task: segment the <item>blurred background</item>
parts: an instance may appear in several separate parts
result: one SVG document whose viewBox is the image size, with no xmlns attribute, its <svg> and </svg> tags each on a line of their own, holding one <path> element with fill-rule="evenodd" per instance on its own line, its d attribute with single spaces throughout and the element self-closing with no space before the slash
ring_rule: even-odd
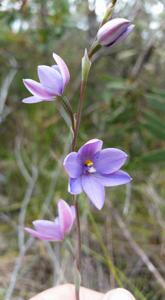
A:
<svg viewBox="0 0 165 300">
<path fill-rule="evenodd" d="M 165 187 L 164 183 L 165 173 L 165 125 L 164 121 L 165 101 L 164 71 L 165 67 L 165 5 L 164 0 L 121 0 L 117 2 L 113 16 L 129 18 L 135 25 L 134 32 L 123 42 L 110 49 L 103 49 L 97 54 L 89 77 L 79 138 L 79 145 L 94 137 L 104 140 L 104 147 L 117 147 L 129 153 L 129 160 L 125 168 L 133 178 L 131 185 L 107 189 L 105 205 L 101 212 L 97 211 L 82 194 L 79 198 L 81 212 L 83 285 L 104 292 L 114 286 L 123 286 L 131 290 L 138 300 L 165 300 Z M 29 95 L 22 82 L 22 78 L 32 78 L 37 80 L 37 66 L 41 64 L 53 65 L 52 51 L 60 55 L 66 61 L 71 73 L 71 81 L 66 91 L 75 111 L 78 104 L 80 76 L 80 60 L 85 49 L 89 47 L 94 38 L 108 1 L 104 0 L 22 0 L 18 1 L 1 0 L 0 5 L 0 217 L 1 225 L 0 248 L 0 299 L 9 300 L 18 300 L 27 299 L 34 294 L 54 285 L 66 282 L 73 282 L 74 264 L 74 257 L 69 251 L 68 243 L 44 243 L 30 238 L 23 230 L 24 225 L 31 226 L 32 220 L 42 218 L 53 219 L 56 212 L 56 202 L 61 197 L 71 203 L 71 198 L 67 191 L 67 177 L 62 166 L 63 157 L 69 152 L 71 139 L 68 128 L 59 114 L 55 104 L 43 103 L 28 105 L 21 103 L 21 99 Z M 75 230 L 72 231 L 71 240 L 74 246 L 76 238 Z"/>
</svg>

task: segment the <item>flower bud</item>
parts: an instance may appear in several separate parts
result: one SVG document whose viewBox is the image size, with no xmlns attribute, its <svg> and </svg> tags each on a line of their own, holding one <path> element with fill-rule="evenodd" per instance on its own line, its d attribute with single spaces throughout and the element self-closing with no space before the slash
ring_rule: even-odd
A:
<svg viewBox="0 0 165 300">
<path fill-rule="evenodd" d="M 122 18 L 117 18 L 113 19 L 104 24 L 99 30 L 97 34 L 97 39 L 100 44 L 104 46 L 109 47 L 116 43 L 125 39 L 129 33 L 133 30 L 134 26 L 129 20 Z"/>
<path fill-rule="evenodd" d="M 87 81 L 88 75 L 90 70 L 91 64 L 91 62 L 89 58 L 87 50 L 85 49 L 84 55 L 82 59 L 82 81 Z"/>
</svg>

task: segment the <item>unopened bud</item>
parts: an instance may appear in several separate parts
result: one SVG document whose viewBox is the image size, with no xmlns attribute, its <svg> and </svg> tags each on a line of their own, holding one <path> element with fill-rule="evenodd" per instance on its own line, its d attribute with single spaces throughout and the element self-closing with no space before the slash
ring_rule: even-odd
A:
<svg viewBox="0 0 165 300">
<path fill-rule="evenodd" d="M 99 30 L 97 34 L 97 39 L 100 44 L 104 46 L 109 47 L 125 39 L 132 30 L 133 30 L 134 26 L 129 20 L 122 18 L 114 18 L 103 25 Z"/>
<path fill-rule="evenodd" d="M 87 49 L 85 49 L 84 55 L 82 59 L 82 81 L 87 81 L 88 75 L 90 70 L 91 64 L 91 62 L 88 55 Z"/>
</svg>

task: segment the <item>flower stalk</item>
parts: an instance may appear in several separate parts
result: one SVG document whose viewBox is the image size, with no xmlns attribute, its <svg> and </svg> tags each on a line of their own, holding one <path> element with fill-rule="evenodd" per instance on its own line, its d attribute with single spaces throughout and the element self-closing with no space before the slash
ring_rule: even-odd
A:
<svg viewBox="0 0 165 300">
<path fill-rule="evenodd" d="M 114 9 L 117 2 L 117 0 L 112 0 L 110 4 L 108 5 L 106 10 L 102 21 L 100 25 L 100 27 L 106 23 L 110 18 L 112 15 Z"/>
<path fill-rule="evenodd" d="M 80 89 L 80 95 L 77 112 L 76 121 L 74 132 L 74 134 L 72 144 L 72 151 L 75 151 L 77 147 L 77 142 L 78 134 L 80 126 L 82 112 L 84 97 L 87 82 L 89 71 L 90 71 L 91 63 L 88 56 L 87 52 L 85 50 L 85 54 L 82 60 L 82 79 Z M 80 295 L 79 291 L 80 291 L 81 271 L 81 235 L 80 224 L 79 207 L 76 195 L 73 195 L 73 198 L 76 211 L 76 218 L 77 238 L 77 245 L 76 264 L 77 272 L 76 277 L 77 275 L 79 277 L 78 284 L 76 280 L 75 282 L 75 290 L 76 300 L 80 300 Z"/>
<path fill-rule="evenodd" d="M 75 127 L 73 139 L 72 144 L 72 151 L 75 151 L 77 147 L 77 142 L 78 134 L 80 126 L 82 112 L 84 96 L 85 92 L 86 85 L 87 81 L 81 81 L 80 94 L 79 102 L 78 106 L 76 122 L 76 127 Z M 76 210 L 76 219 L 77 237 L 77 246 L 76 263 L 76 267 L 80 277 L 81 279 L 81 237 L 80 222 L 79 209 L 79 205 L 77 201 L 77 196 L 75 195 L 73 195 L 74 202 Z M 80 286 L 76 284 L 75 285 L 75 290 L 76 300 L 80 300 Z"/>
<path fill-rule="evenodd" d="M 80 222 L 79 207 L 76 195 L 73 195 L 74 202 L 76 215 L 76 219 L 77 237 L 77 245 L 76 262 L 76 266 L 75 283 L 75 292 L 76 300 L 80 300 L 80 296 L 79 294 L 81 282 L 81 237 Z"/>
<path fill-rule="evenodd" d="M 82 112 L 84 97 L 87 81 L 81 81 L 80 92 L 80 96 L 78 106 L 76 117 L 76 122 L 74 135 L 72 143 L 72 151 L 75 151 L 77 147 L 77 142 L 78 134 L 80 126 L 81 120 Z"/>
</svg>

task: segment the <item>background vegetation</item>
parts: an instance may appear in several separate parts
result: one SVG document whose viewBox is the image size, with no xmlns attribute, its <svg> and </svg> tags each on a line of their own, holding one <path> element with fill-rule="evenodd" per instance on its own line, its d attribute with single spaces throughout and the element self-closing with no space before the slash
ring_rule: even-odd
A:
<svg viewBox="0 0 165 300">
<path fill-rule="evenodd" d="M 164 38 L 165 28 L 164 22 L 165 14 L 163 0 L 119 0 L 117 4 L 113 17 L 118 16 L 129 18 L 136 26 L 134 31 L 127 40 L 114 48 L 103 50 L 97 55 L 89 78 L 79 139 L 79 145 L 96 136 L 104 140 L 104 147 L 118 147 L 129 153 L 129 161 L 125 168 L 133 178 L 131 185 L 108 189 L 106 196 L 106 203 L 101 213 L 96 210 L 83 195 L 80 196 L 82 232 L 83 240 L 83 285 L 102 291 L 106 291 L 115 285 L 122 285 L 131 290 L 136 296 L 137 300 L 163 300 L 165 296 L 165 222 L 164 218 L 165 210 L 164 162 L 165 152 L 165 126 L 163 118 L 165 110 L 164 70 L 165 56 Z M 0 216 L 1 224 L 0 250 L 1 254 L 0 261 L 1 268 L 0 277 L 0 298 L 5 300 L 16 299 L 27 299 L 36 293 L 53 285 L 68 281 L 73 283 L 73 258 L 68 251 L 68 244 L 48 244 L 29 238 L 23 231 L 24 224 L 31 225 L 32 220 L 42 217 L 53 218 L 55 214 L 56 201 L 62 197 L 70 202 L 70 197 L 67 193 L 67 177 L 62 167 L 63 158 L 69 150 L 71 138 L 67 127 L 59 115 L 55 104 L 49 103 L 26 105 L 21 103 L 21 99 L 29 95 L 22 83 L 22 78 L 30 78 L 37 79 L 36 69 L 39 64 L 53 64 L 52 51 L 62 56 L 70 68 L 72 80 L 67 90 L 67 94 L 76 110 L 79 95 L 80 61 L 85 47 L 89 46 L 96 32 L 107 1 L 81 0 L 19 0 L 1 0 L 0 5 L 0 87 Z M 75 234 L 73 230 L 71 242 L 75 242 Z"/>
</svg>

